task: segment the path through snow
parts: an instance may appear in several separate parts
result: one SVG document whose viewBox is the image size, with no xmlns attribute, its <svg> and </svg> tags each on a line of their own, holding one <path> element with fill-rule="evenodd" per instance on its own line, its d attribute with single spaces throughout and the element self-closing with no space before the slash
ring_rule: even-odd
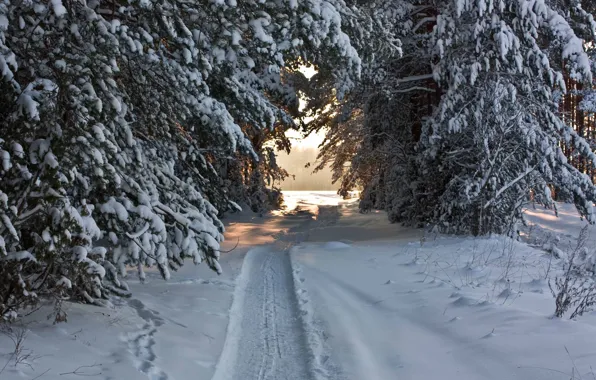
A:
<svg viewBox="0 0 596 380">
<path fill-rule="evenodd" d="M 383 214 L 360 215 L 341 204 L 325 205 L 319 194 L 309 210 L 317 215 L 309 219 L 304 212 L 290 213 L 285 220 L 293 226 L 273 243 L 250 251 L 246 256 L 235 293 L 225 347 L 213 380 L 257 379 L 262 380 L 365 380 L 422 379 L 458 380 L 541 380 L 570 379 L 575 371 L 586 378 L 596 360 L 594 316 L 587 316 L 580 322 L 568 322 L 551 319 L 553 303 L 541 270 L 547 262 L 543 252 L 504 238 L 473 239 L 441 237 L 421 239 L 422 232 L 388 225 Z"/>
<path fill-rule="evenodd" d="M 238 351 L 232 353 L 235 357 L 223 358 L 222 365 L 230 368 L 225 375 L 216 374 L 215 379 L 252 379 L 256 380 L 275 379 L 308 379 L 307 362 L 308 352 L 304 335 L 298 315 L 298 309 L 292 281 L 290 261 L 288 252 L 270 247 L 252 249 L 245 258 L 247 281 L 242 288 L 242 293 L 237 295 L 244 298 L 240 320 L 232 323 L 239 323 L 241 333 L 234 344 Z M 234 302 L 240 302 L 237 298 Z"/>
<path fill-rule="evenodd" d="M 540 249 L 499 237 L 478 239 L 424 235 L 420 231 L 389 224 L 384 213 L 358 214 L 354 203 L 342 202 L 335 194 L 322 192 L 285 193 L 290 208 L 282 215 L 260 218 L 247 213 L 236 216 L 228 224 L 224 249 L 238 248 L 222 256 L 223 276 L 218 277 L 204 266 L 186 265 L 167 282 L 150 270 L 143 285 L 132 274 L 127 281 L 133 291 L 132 299 L 114 299 L 115 309 L 68 303 L 69 323 L 54 325 L 45 319 L 52 307 L 45 307 L 25 320 L 29 331 L 24 347 L 29 359 L 25 362 L 14 362 L 11 341 L 0 334 L 0 376 L 0 380 L 65 380 L 89 377 L 105 380 L 393 380 L 397 379 L 476 380 L 548 380 L 593 379 L 591 367 L 596 368 L 596 314 L 590 312 L 578 321 L 551 319 L 555 304 L 548 288 L 548 279 L 560 274 L 561 263 Z M 567 206 L 559 222 L 543 211 L 528 212 L 540 229 L 527 233 L 536 247 L 541 247 L 541 239 L 552 231 L 560 234 L 571 243 L 582 224 Z M 558 245 L 563 251 L 570 244 Z"/>
<path fill-rule="evenodd" d="M 276 242 L 250 250 L 246 255 L 241 273 L 238 278 L 230 319 L 227 339 L 213 380 L 252 379 L 256 380 L 277 379 L 287 379 L 306 380 L 313 377 L 310 364 L 311 351 L 308 346 L 307 338 L 300 315 L 300 311 L 294 285 L 289 250 L 307 238 L 310 230 L 317 227 L 334 225 L 340 215 L 336 206 L 331 205 L 318 208 L 316 215 L 298 207 L 286 215 L 286 221 L 290 228 L 276 235 Z"/>
</svg>

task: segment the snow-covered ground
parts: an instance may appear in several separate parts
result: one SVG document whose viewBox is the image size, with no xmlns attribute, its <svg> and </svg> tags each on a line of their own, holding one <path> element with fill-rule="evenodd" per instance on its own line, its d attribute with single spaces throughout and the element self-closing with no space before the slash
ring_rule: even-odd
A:
<svg viewBox="0 0 596 380">
<path fill-rule="evenodd" d="M 596 314 L 585 315 L 577 321 L 553 319 L 554 303 L 548 287 L 548 278 L 559 274 L 561 264 L 541 249 L 545 240 L 556 240 L 551 233 L 562 237 L 555 243 L 563 251 L 573 244 L 583 223 L 571 208 L 563 205 L 556 221 L 544 210 L 527 211 L 534 226 L 524 233 L 525 240 L 534 246 L 498 237 L 477 239 L 437 236 L 387 223 L 384 213 L 359 214 L 355 202 L 341 200 L 331 192 L 286 192 L 287 209 L 285 213 L 259 219 L 244 213 L 229 220 L 226 247 L 239 246 L 221 259 L 225 274 L 218 277 L 206 268 L 188 265 L 166 282 L 151 274 L 144 285 L 130 278 L 133 299 L 117 300 L 114 309 L 69 304 L 69 323 L 54 325 L 45 319 L 47 308 L 27 317 L 28 331 L 21 355 L 30 355 L 17 365 L 11 340 L 0 336 L 0 370 L 0 379 L 77 379 L 83 377 L 109 379 L 318 380 L 370 380 L 416 379 L 467 380 L 492 379 L 506 380 L 593 379 L 591 367 L 596 364 Z"/>
<path fill-rule="evenodd" d="M 557 216 L 553 210 L 546 210 L 539 208 L 526 210 L 526 214 L 530 227 L 526 229 L 527 241 L 531 244 L 552 244 L 553 242 L 560 248 L 564 250 L 569 250 L 576 245 L 579 232 L 582 228 L 587 226 L 588 230 L 588 245 L 591 250 L 596 250 L 596 226 L 590 225 L 583 219 L 579 217 L 574 205 L 570 204 L 558 204 Z"/>
</svg>

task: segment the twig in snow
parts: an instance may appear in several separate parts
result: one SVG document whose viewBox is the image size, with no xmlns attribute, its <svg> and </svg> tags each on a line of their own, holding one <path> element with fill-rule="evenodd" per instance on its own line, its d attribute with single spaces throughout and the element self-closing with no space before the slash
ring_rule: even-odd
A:
<svg viewBox="0 0 596 380">
<path fill-rule="evenodd" d="M 550 372 L 557 373 L 567 376 L 571 376 L 570 380 L 582 380 L 581 373 L 577 367 L 573 358 L 572 358 L 568 349 L 565 345 L 564 347 L 566 352 L 573 365 L 571 374 L 561 371 L 553 369 L 543 367 L 527 366 L 518 366 L 517 369 L 538 369 L 545 370 Z M 593 378 L 596 379 L 596 376 L 593 371 L 592 367 L 590 367 Z"/>
<path fill-rule="evenodd" d="M 565 372 L 553 369 L 545 368 L 546 367 L 530 366 L 519 366 L 516 368 L 521 369 L 536 369 L 545 370 L 551 372 L 558 373 L 567 376 L 569 376 L 570 374 Z M 579 378 L 575 377 L 575 374 L 571 374 L 571 377 L 572 376 L 570 380 L 581 380 L 581 378 Z"/>
<path fill-rule="evenodd" d="M 91 365 L 86 365 L 77 367 L 76 369 L 70 372 L 60 373 L 60 376 L 67 375 L 90 376 L 88 377 L 94 376 L 98 376 L 102 374 L 102 372 L 96 373 L 86 373 L 84 369 L 88 369 L 102 366 L 102 364 L 95 364 Z"/>
<path fill-rule="evenodd" d="M 12 340 L 14 347 L 14 349 L 6 363 L 0 372 L 1 375 L 10 361 L 14 361 L 14 367 L 22 364 L 34 369 L 28 362 L 29 360 L 33 361 L 41 357 L 33 355 L 33 350 L 27 349 L 24 347 L 24 343 L 27 337 L 28 331 L 26 328 L 12 328 L 8 326 L 4 326 L 0 329 L 0 333 Z"/>
<path fill-rule="evenodd" d="M 6 362 L 0 371 L 0 376 L 4 371 L 5 369 L 8 365 L 14 355 L 14 351 L 7 360 Z"/>
<path fill-rule="evenodd" d="M 573 366 L 573 373 L 577 372 L 579 376 L 580 380 L 582 377 L 581 378 L 581 373 L 578 369 L 576 365 L 574 360 L 570 354 L 570 353 L 567 347 L 565 346 L 564 345 L 565 351 L 566 351 L 571 362 Z"/>
<path fill-rule="evenodd" d="M 32 380 L 36 380 L 40 378 L 51 370 L 51 368 L 48 368 L 48 369 L 39 375 L 31 379 Z"/>
</svg>

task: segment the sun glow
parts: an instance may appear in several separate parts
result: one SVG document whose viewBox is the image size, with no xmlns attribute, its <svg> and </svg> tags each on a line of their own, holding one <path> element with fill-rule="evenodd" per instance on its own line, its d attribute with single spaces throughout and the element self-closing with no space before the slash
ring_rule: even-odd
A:
<svg viewBox="0 0 596 380">
<path fill-rule="evenodd" d="M 302 133 L 295 130 L 290 130 L 286 132 L 286 136 L 292 141 L 292 145 L 293 149 L 303 150 L 304 149 L 318 149 L 319 145 L 323 142 L 325 136 L 325 132 L 321 131 L 314 133 L 312 133 L 306 137 L 303 137 Z"/>
</svg>

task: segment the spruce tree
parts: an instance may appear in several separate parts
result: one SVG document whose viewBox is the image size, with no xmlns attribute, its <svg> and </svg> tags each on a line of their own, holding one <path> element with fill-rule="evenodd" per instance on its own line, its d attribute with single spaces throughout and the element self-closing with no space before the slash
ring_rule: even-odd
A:
<svg viewBox="0 0 596 380">
<path fill-rule="evenodd" d="M 0 316 L 14 316 L 19 307 L 36 302 L 40 296 L 76 299 L 102 304 L 110 293 L 129 294 L 125 279 L 127 269 L 133 265 L 143 279 L 145 266 L 157 266 L 165 279 L 189 257 L 197 264 L 203 261 L 219 274 L 219 246 L 225 230 L 217 215 L 234 206 L 220 171 L 223 162 L 237 155 L 258 161 L 259 157 L 242 128 L 269 129 L 288 116 L 285 108 L 296 92 L 283 79 L 283 69 L 322 50 L 342 74 L 337 86 L 347 86 L 360 70 L 360 59 L 342 28 L 341 16 L 345 3 L 316 0 L 307 1 L 139 0 L 124 2 L 113 0 L 93 0 L 82 2 L 0 1 L 0 123 L 0 264 Z"/>
<path fill-rule="evenodd" d="M 592 74 L 585 43 L 593 41 L 596 28 L 593 16 L 582 8 L 581 1 L 525 0 L 512 2 L 495 0 L 470 1 L 466 0 L 432 1 L 403 1 L 404 18 L 398 20 L 403 53 L 400 57 L 385 56 L 378 59 L 381 77 L 365 76 L 352 93 L 358 95 L 343 103 L 344 111 L 327 120 L 321 119 L 321 125 L 339 126 L 330 129 L 321 158 L 334 162 L 337 178 L 343 180 L 343 194 L 356 184 L 362 187 L 362 209 L 381 208 L 387 210 L 391 220 L 419 226 L 430 224 L 446 232 L 479 234 L 496 233 L 515 233 L 518 223 L 523 220 L 523 209 L 531 199 L 548 207 L 555 207 L 550 188 L 567 194 L 583 217 L 594 223 L 593 203 L 596 199 L 596 190 L 591 180 L 568 161 L 561 148 L 572 149 L 574 153 L 593 163 L 596 159 L 590 145 L 566 123 L 560 111 L 561 95 L 566 92 L 565 75 L 580 83 L 591 86 Z M 337 141 L 347 142 L 351 148 L 344 148 L 337 154 L 332 150 Z"/>
</svg>

